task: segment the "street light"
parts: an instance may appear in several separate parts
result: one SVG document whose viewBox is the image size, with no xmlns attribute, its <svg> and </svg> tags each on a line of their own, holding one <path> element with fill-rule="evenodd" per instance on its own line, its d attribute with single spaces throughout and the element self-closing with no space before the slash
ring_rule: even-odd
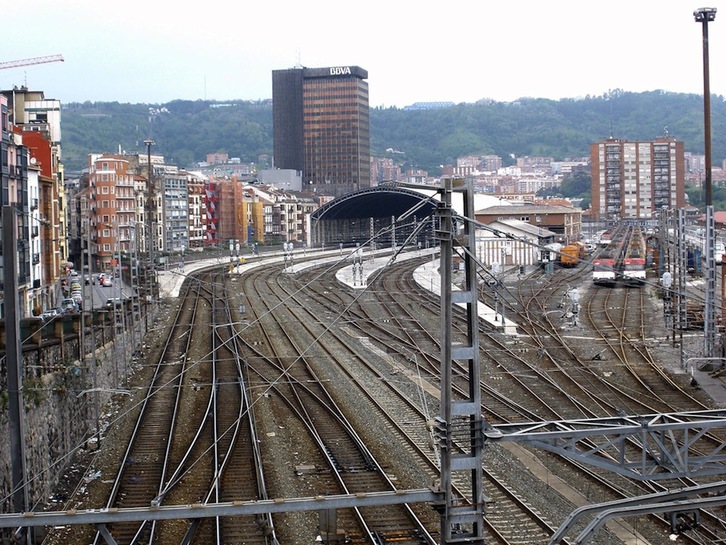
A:
<svg viewBox="0 0 726 545">
<path fill-rule="evenodd" d="M 712 356 L 715 342 L 715 258 L 714 254 L 715 238 L 713 219 L 712 184 L 711 134 L 710 115 L 709 53 L 708 40 L 708 23 L 715 20 L 716 8 L 699 8 L 693 12 L 695 21 L 702 24 L 704 99 L 704 135 L 705 157 L 705 183 L 706 225 L 706 258 L 707 280 L 705 299 L 704 349 L 706 357 Z"/>
<path fill-rule="evenodd" d="M 707 206 L 712 205 L 712 180 L 711 157 L 710 95 L 709 58 L 708 33 L 708 23 L 715 20 L 716 8 L 699 8 L 693 12 L 695 21 L 702 24 L 704 93 L 704 126 L 705 148 L 705 201 Z"/>
</svg>

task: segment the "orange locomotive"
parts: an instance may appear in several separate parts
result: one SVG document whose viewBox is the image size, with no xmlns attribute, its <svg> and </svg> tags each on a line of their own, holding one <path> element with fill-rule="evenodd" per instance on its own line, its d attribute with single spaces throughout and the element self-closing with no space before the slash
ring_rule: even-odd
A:
<svg viewBox="0 0 726 545">
<path fill-rule="evenodd" d="M 578 265 L 581 259 L 582 259 L 586 256 L 585 244 L 581 242 L 576 242 L 565 246 L 561 249 L 560 264 L 563 267 L 574 267 Z"/>
</svg>

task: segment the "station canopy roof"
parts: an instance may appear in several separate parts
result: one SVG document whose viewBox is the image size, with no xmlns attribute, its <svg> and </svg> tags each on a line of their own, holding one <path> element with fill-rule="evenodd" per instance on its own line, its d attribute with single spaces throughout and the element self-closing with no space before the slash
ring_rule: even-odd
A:
<svg viewBox="0 0 726 545">
<path fill-rule="evenodd" d="M 416 189 L 388 185 L 364 189 L 336 198 L 322 206 L 312 214 L 313 221 L 324 221 L 366 218 L 389 218 L 393 216 L 398 217 L 415 207 L 420 206 L 412 215 L 422 218 L 432 215 L 440 199 L 437 187 Z M 481 194 L 474 194 L 475 210 L 496 206 L 510 204 L 493 196 Z M 452 197 L 452 205 L 457 213 L 463 214 L 463 200 L 461 192 L 453 192 Z"/>
</svg>

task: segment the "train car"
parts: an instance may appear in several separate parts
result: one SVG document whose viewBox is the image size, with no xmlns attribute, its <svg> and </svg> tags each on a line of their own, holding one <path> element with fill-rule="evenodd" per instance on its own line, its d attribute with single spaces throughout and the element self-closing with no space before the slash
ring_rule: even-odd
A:
<svg viewBox="0 0 726 545">
<path fill-rule="evenodd" d="M 621 259 L 625 233 L 621 228 L 613 232 L 607 232 L 602 235 L 600 241 L 603 242 L 603 237 L 610 242 L 607 245 L 593 261 L 593 269 L 592 278 L 595 285 L 612 287 L 616 285 L 618 281 L 618 266 Z"/>
<path fill-rule="evenodd" d="M 581 242 L 574 242 L 576 243 L 569 244 L 561 249 L 560 258 L 560 265 L 563 267 L 576 267 L 585 256 L 585 245 Z"/>
<path fill-rule="evenodd" d="M 625 248 L 622 253 L 621 260 L 618 266 L 619 277 L 623 284 L 627 286 L 641 286 L 646 281 L 646 245 L 644 236 L 640 227 L 636 226 L 629 228 L 625 236 Z"/>
<path fill-rule="evenodd" d="M 640 286 L 644 284 L 646 279 L 645 261 L 645 257 L 624 257 L 621 268 L 620 278 L 624 285 L 629 286 Z"/>
<path fill-rule="evenodd" d="M 602 255 L 593 260 L 593 269 L 592 278 L 595 285 L 607 286 L 610 287 L 615 286 L 617 282 L 616 267 L 617 260 L 613 257 Z"/>
<path fill-rule="evenodd" d="M 611 244 L 613 237 L 613 233 L 610 231 L 606 231 L 600 234 L 598 242 L 600 246 L 605 246 L 605 247 Z"/>
</svg>

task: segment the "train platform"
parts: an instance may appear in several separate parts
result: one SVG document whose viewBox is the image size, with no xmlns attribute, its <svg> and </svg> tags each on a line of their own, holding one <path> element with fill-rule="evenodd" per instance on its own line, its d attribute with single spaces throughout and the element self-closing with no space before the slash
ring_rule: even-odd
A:
<svg viewBox="0 0 726 545">
<path fill-rule="evenodd" d="M 291 264 L 285 271 L 291 274 L 308 268 L 327 264 L 336 269 L 337 280 L 355 289 L 365 289 L 371 277 L 391 264 L 390 249 L 373 254 L 366 252 L 347 252 L 336 250 L 315 253 L 320 257 Z M 285 259 L 285 254 L 281 252 L 246 258 L 245 263 L 232 265 L 227 258 L 214 258 L 185 263 L 158 273 L 160 293 L 161 297 L 178 297 L 182 285 L 188 274 L 201 269 L 227 264 L 231 273 L 241 273 L 256 267 L 279 262 Z M 437 249 L 422 249 L 399 253 L 396 257 L 397 262 L 418 258 L 430 254 L 431 260 L 415 270 L 414 277 L 420 286 L 438 295 L 442 294 Z M 507 335 L 517 335 L 516 323 L 504 317 L 500 313 L 480 302 L 477 307 L 480 318 Z M 300 256 L 300 250 L 293 255 L 293 262 L 295 255 Z M 453 285 L 452 290 L 459 289 Z"/>
<path fill-rule="evenodd" d="M 360 263 L 351 263 L 339 269 L 336 273 L 336 277 L 339 281 L 359 290 L 367 287 L 369 279 L 391 263 L 391 256 L 384 256 L 364 258 Z M 414 273 L 414 278 L 421 287 L 441 296 L 441 278 L 439 273 L 440 263 L 437 257 L 437 250 L 414 250 L 409 252 L 401 253 L 396 256 L 396 261 L 402 261 L 421 257 L 429 254 L 432 260 L 418 267 Z M 479 317 L 506 335 L 517 335 L 516 323 L 507 319 L 500 313 L 484 304 L 480 301 L 477 306 Z M 452 290 L 458 290 L 457 286 L 452 286 Z"/>
<path fill-rule="evenodd" d="M 668 337 L 657 343 L 661 350 L 655 349 L 659 359 L 668 370 L 675 374 L 689 374 L 692 387 L 704 390 L 719 408 L 726 408 L 726 370 L 724 358 L 718 357 L 707 358 L 693 355 L 701 352 L 703 341 L 703 333 L 689 333 L 682 336 L 683 347 L 683 353 L 680 347 L 681 338 L 675 344 Z"/>
</svg>

